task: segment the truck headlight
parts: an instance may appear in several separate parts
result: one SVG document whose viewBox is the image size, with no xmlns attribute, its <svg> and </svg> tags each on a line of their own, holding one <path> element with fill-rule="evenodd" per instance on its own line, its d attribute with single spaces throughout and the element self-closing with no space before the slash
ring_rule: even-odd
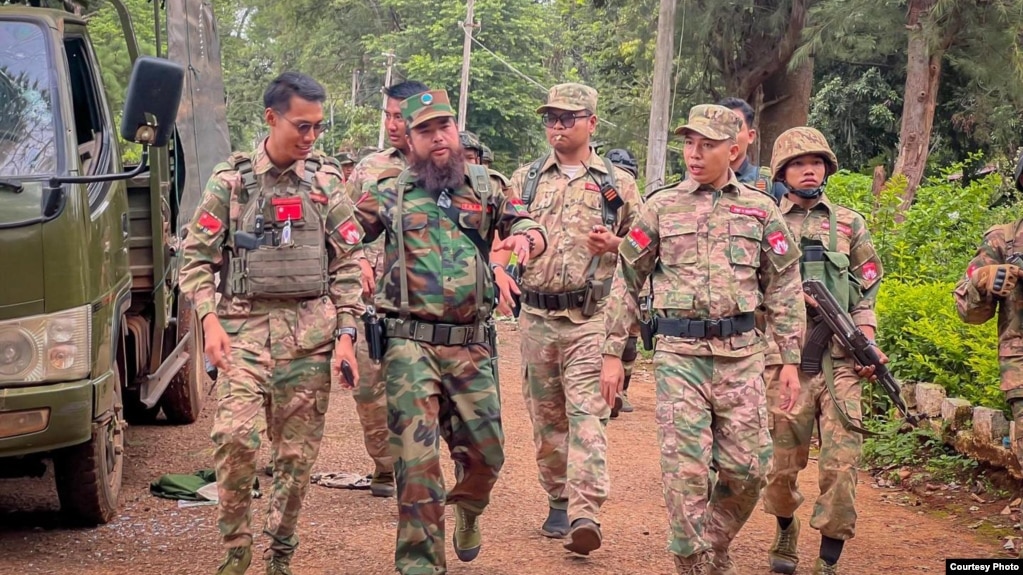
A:
<svg viewBox="0 0 1023 575">
<path fill-rule="evenodd" d="M 49 381 L 64 381 L 86 377 L 91 370 L 91 305 L 85 305 L 60 312 L 0 322 L 0 382 L 31 383 Z"/>
</svg>

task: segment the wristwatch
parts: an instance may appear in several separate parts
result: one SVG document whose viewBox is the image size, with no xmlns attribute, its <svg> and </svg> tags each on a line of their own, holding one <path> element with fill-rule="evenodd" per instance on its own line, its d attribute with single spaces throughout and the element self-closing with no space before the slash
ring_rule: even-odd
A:
<svg viewBox="0 0 1023 575">
<path fill-rule="evenodd" d="M 340 339 L 344 335 L 349 335 L 351 338 L 353 346 L 357 340 L 357 329 L 350 327 L 341 327 L 334 330 L 334 340 Z"/>
</svg>

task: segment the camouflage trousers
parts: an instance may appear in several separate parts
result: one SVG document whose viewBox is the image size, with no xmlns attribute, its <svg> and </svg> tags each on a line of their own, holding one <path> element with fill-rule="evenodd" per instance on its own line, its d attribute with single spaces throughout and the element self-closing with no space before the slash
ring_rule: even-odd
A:
<svg viewBox="0 0 1023 575">
<path fill-rule="evenodd" d="M 669 552 L 684 558 L 708 550 L 727 551 L 731 542 L 753 512 L 764 484 L 772 452 L 763 379 L 764 357 L 762 353 L 740 358 L 705 356 L 685 356 L 657 350 L 654 357 L 656 392 L 655 419 L 658 425 L 663 486 L 671 533 Z M 717 480 L 710 485 L 709 467 L 712 463 L 717 470 Z"/>
<path fill-rule="evenodd" d="M 773 466 L 764 495 L 764 509 L 768 514 L 791 518 L 804 499 L 798 487 L 798 473 L 807 466 L 814 423 L 818 423 L 821 439 L 818 466 L 820 494 L 814 506 L 810 525 L 832 539 L 847 540 L 854 537 L 856 520 L 855 491 L 862 440 L 861 435 L 844 427 L 822 374 L 811 378 L 800 372 L 801 392 L 796 406 L 789 414 L 780 410 L 778 383 L 780 366 L 772 366 L 766 370 L 772 439 L 775 445 Z M 861 425 L 861 383 L 849 360 L 834 359 L 835 392 L 842 409 L 854 423 Z"/>
<path fill-rule="evenodd" d="M 387 404 L 386 389 L 381 366 L 370 359 L 368 345 L 362 325 L 359 321 L 356 349 L 360 383 L 353 393 L 356 410 L 363 432 L 364 443 L 368 454 L 374 462 L 374 477 L 392 473 L 394 459 L 390 452 L 389 443 L 389 433 L 387 425 Z"/>
<path fill-rule="evenodd" d="M 391 452 L 394 456 L 398 517 L 395 557 L 395 570 L 404 575 L 446 574 L 445 546 L 445 504 L 455 504 L 478 515 L 485 509 L 504 462 L 503 437 L 498 393 L 491 367 L 491 352 L 488 345 L 444 346 L 423 344 L 393 337 L 389 342 L 383 365 L 386 383 Z M 455 466 L 456 483 L 446 494 L 441 465 L 440 437 L 447 443 Z"/>
<path fill-rule="evenodd" d="M 272 360 L 266 347 L 258 353 L 240 346 L 234 341 L 228 368 L 220 371 L 217 383 L 218 404 L 211 435 L 214 445 L 214 462 L 219 494 L 218 525 L 225 547 L 247 546 L 252 544 L 251 517 L 252 489 L 256 475 L 256 459 L 262 431 L 267 431 L 272 445 L 273 479 L 264 531 L 272 540 L 270 547 L 277 554 L 291 554 L 297 546 L 296 524 L 309 483 L 311 469 L 317 457 L 323 436 L 330 389 L 330 354 L 320 354 L 292 360 Z"/>
<path fill-rule="evenodd" d="M 601 345 L 605 336 L 603 314 L 598 314 L 581 325 L 566 318 L 546 318 L 524 311 L 520 314 L 521 356 L 524 360 L 523 395 L 532 424 L 540 484 L 547 494 L 551 508 L 566 509 L 570 520 L 585 518 L 598 522 L 599 509 L 608 497 L 610 480 L 606 457 L 607 445 L 605 429 L 610 417 L 610 408 L 601 395 L 599 378 L 602 365 Z"/>
</svg>

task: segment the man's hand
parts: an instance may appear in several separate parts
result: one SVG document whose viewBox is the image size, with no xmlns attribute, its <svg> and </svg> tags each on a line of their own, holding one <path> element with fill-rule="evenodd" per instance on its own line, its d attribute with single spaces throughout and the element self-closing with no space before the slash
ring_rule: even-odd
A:
<svg viewBox="0 0 1023 575">
<path fill-rule="evenodd" d="M 779 378 L 780 387 L 779 392 L 779 405 L 780 409 L 787 412 L 791 412 L 797 404 L 800 391 L 800 386 L 798 372 L 798 367 L 794 364 L 786 364 L 781 367 Z"/>
<path fill-rule="evenodd" d="M 604 225 L 594 225 L 587 237 L 587 248 L 590 254 L 595 256 L 617 251 L 621 239 L 614 235 Z"/>
<path fill-rule="evenodd" d="M 508 273 L 500 266 L 494 267 L 495 281 L 499 290 L 499 302 L 497 310 L 501 315 L 508 316 L 514 315 L 512 306 L 513 300 L 513 295 L 521 295 L 520 289 Z"/>
<path fill-rule="evenodd" d="M 610 407 L 614 406 L 615 398 L 622 393 L 624 382 L 624 368 L 621 358 L 613 355 L 603 355 L 603 360 L 600 378 L 601 395 Z"/>
<path fill-rule="evenodd" d="M 1017 283 L 1017 278 L 1023 270 L 1017 266 L 1010 264 L 1001 264 L 983 266 L 974 270 L 970 278 L 972 283 L 981 294 L 986 294 L 998 297 L 1005 297 L 1012 293 Z"/>
<path fill-rule="evenodd" d="M 359 384 L 359 377 L 357 361 L 355 355 L 354 346 L 351 337 L 347 334 L 341 336 L 335 343 L 332 365 L 332 375 L 337 378 L 344 389 L 353 389 Z M 341 365 L 342 361 L 346 361 L 350 364 L 354 378 L 350 383 L 341 373 Z"/>
<path fill-rule="evenodd" d="M 875 370 L 875 366 L 871 365 L 869 366 L 862 366 L 858 364 L 854 364 L 854 369 L 859 377 L 873 382 L 877 380 L 877 376 L 874 374 Z M 873 344 L 878 354 L 880 364 L 886 364 L 890 361 L 887 355 L 875 344 Z"/>
<path fill-rule="evenodd" d="M 505 251 L 513 251 L 518 257 L 517 261 L 519 265 L 523 265 L 527 264 L 531 256 L 529 239 L 523 234 L 513 234 L 495 246 L 492 251 L 496 252 Z M 540 245 L 543 241 L 542 235 L 538 243 L 534 243 L 539 251 Z M 535 233 L 531 230 L 525 233 Z M 536 237 L 533 241 L 536 242 Z"/>
<path fill-rule="evenodd" d="M 359 263 L 361 273 L 360 278 L 363 291 L 363 296 L 366 298 L 371 298 L 375 289 L 375 273 L 367 258 L 360 258 Z"/>
<path fill-rule="evenodd" d="M 224 329 L 215 313 L 209 313 L 202 318 L 202 325 L 204 340 L 204 352 L 211 364 L 221 370 L 228 368 L 231 348 L 230 338 Z"/>
</svg>

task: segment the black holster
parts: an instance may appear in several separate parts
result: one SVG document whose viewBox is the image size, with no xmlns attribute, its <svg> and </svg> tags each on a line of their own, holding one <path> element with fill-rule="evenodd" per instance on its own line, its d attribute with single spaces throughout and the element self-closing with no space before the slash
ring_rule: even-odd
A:
<svg viewBox="0 0 1023 575">
<path fill-rule="evenodd" d="M 648 318 L 639 321 L 640 333 L 640 337 L 645 350 L 650 351 L 654 351 L 654 336 L 656 332 L 656 319 L 653 314 L 651 308 L 652 304 L 650 296 L 644 296 L 639 299 L 640 315 L 638 316 Z"/>
<path fill-rule="evenodd" d="M 385 327 L 378 317 L 373 306 L 367 306 L 367 310 L 362 316 L 364 327 L 364 335 L 366 339 L 370 359 L 378 363 L 382 360 L 386 350 L 387 342 Z"/>
<path fill-rule="evenodd" d="M 595 313 L 600 300 L 597 298 L 596 291 L 598 287 L 602 287 L 603 282 L 599 282 L 594 279 L 588 279 L 584 290 L 582 306 L 581 307 L 581 314 L 587 318 L 592 317 Z"/>
</svg>

